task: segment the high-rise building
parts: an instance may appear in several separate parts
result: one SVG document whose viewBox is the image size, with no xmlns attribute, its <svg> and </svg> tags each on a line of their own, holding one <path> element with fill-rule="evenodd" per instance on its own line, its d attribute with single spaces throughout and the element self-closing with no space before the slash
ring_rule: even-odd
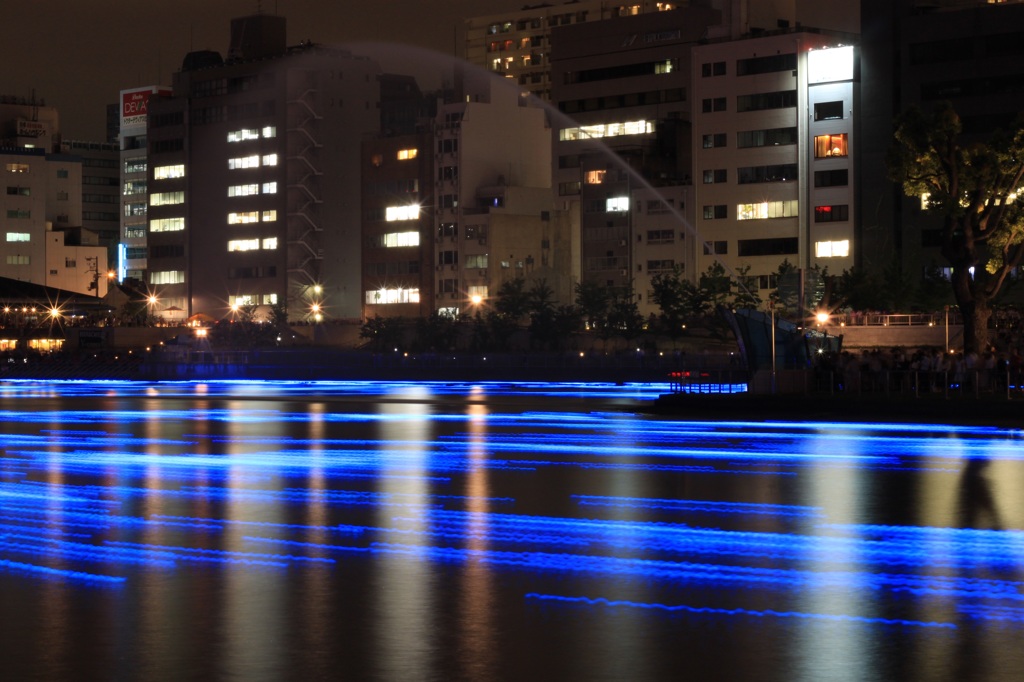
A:
<svg viewBox="0 0 1024 682">
<path fill-rule="evenodd" d="M 692 202 L 688 200 L 693 161 L 692 138 L 691 51 L 720 19 L 718 10 L 691 7 L 670 11 L 645 14 L 556 29 L 552 37 L 558 46 L 553 63 L 553 129 L 558 199 L 568 209 L 578 213 L 580 226 L 580 259 L 573 274 L 582 281 L 635 293 L 644 313 L 655 312 L 649 306 L 650 276 L 680 268 L 689 274 L 693 269 Z M 674 228 L 664 224 L 674 219 Z"/>
<path fill-rule="evenodd" d="M 169 87 L 154 85 L 120 91 L 120 114 L 118 132 L 118 145 L 120 152 L 118 160 L 120 195 L 120 240 L 117 260 L 118 280 L 123 281 L 127 278 L 142 283 L 147 268 L 148 164 L 147 138 L 148 108 L 150 99 L 155 96 L 166 97 L 172 95 Z"/>
<path fill-rule="evenodd" d="M 797 268 L 826 267 L 834 274 L 849 268 L 854 264 L 856 209 L 855 205 L 856 153 L 855 124 L 859 102 L 855 51 L 847 37 L 807 31 L 782 29 L 761 36 L 710 43 L 694 48 L 693 79 L 694 114 L 693 123 L 697 253 L 697 274 L 703 273 L 715 262 L 724 265 L 729 275 L 744 275 L 745 286 L 762 295 L 777 285 L 772 276 L 785 260 Z"/>
<path fill-rule="evenodd" d="M 360 152 L 363 135 L 379 130 L 380 69 L 375 62 L 345 51 L 308 42 L 287 46 L 284 17 L 260 15 L 232 20 L 230 47 L 225 58 L 210 51 L 189 53 L 173 79 L 173 96 L 150 98 L 148 184 L 148 268 L 146 284 L 169 306 L 221 319 L 244 306 L 257 306 L 257 314 L 267 315 L 273 306 L 286 307 L 290 319 L 305 319 L 317 313 L 329 319 L 359 319 L 362 314 L 360 172 Z"/>
<path fill-rule="evenodd" d="M 559 4 L 543 3 L 504 13 L 471 18 L 466 20 L 464 58 L 470 63 L 507 78 L 518 84 L 522 90 L 545 100 L 551 99 L 552 83 L 551 64 L 552 30 L 557 27 L 574 25 L 613 18 L 674 9 L 682 3 L 647 0 L 613 1 L 603 0 L 573 0 Z"/>
</svg>

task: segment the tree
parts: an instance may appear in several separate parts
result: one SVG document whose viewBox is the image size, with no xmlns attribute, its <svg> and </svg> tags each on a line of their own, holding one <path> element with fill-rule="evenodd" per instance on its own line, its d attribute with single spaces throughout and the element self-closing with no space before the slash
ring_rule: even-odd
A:
<svg viewBox="0 0 1024 682">
<path fill-rule="evenodd" d="M 987 143 L 963 141 L 961 120 L 950 104 L 944 103 L 929 115 L 914 107 L 897 119 L 894 145 L 890 148 L 887 161 L 892 179 L 901 184 L 904 194 L 913 197 L 927 196 L 927 210 L 942 218 L 941 253 L 953 270 L 950 276 L 954 296 L 963 316 L 965 351 L 981 352 L 988 347 L 988 324 L 994 300 L 1024 256 L 1024 205 L 1012 199 L 1024 186 L 1024 118 L 1018 120 L 1009 132 L 995 131 Z"/>
<path fill-rule="evenodd" d="M 518 323 L 529 313 L 531 302 L 530 294 L 525 287 L 526 283 L 524 278 L 518 277 L 502 283 L 499 287 L 494 305 L 497 312 L 514 323 Z"/>
<path fill-rule="evenodd" d="M 595 282 L 589 281 L 583 281 L 575 284 L 575 303 L 589 329 L 602 329 L 605 325 L 610 301 L 610 297 L 608 288 Z"/>
</svg>

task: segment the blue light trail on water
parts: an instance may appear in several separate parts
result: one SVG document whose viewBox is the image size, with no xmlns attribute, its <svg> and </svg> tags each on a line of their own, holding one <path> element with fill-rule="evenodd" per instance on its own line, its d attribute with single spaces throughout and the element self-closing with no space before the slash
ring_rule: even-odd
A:
<svg viewBox="0 0 1024 682">
<path fill-rule="evenodd" d="M 0 462 L 0 571 L 31 579 L 117 587 L 149 571 L 171 572 L 211 565 L 231 570 L 336 570 L 342 561 L 410 561 L 477 566 L 522 574 L 538 586 L 526 599 L 562 607 L 631 609 L 724 618 L 800 619 L 865 625 L 954 628 L 969 620 L 1007 627 L 1024 624 L 1024 531 L 870 524 L 840 508 L 828 497 L 723 498 L 738 480 L 812 491 L 805 480 L 838 474 L 851 486 L 875 475 L 938 477 L 954 490 L 967 461 L 1024 464 L 1019 431 L 928 425 L 675 420 L 607 410 L 609 396 L 636 404 L 664 390 L 650 385 L 375 384 L 367 382 L 0 383 L 4 424 Z M 594 411 L 521 411 L 482 398 L 540 396 L 602 401 Z M 558 513 L 538 508 L 530 487 L 557 470 L 564 487 L 556 491 Z M 843 612 L 787 608 L 793 594 L 811 598 L 847 595 Z M 431 409 L 366 412 L 364 396 L 386 396 L 395 404 L 429 404 Z M 543 584 L 552 577 L 580 582 L 579 596 L 557 595 Z M 75 401 L 78 409 L 54 410 L 34 401 L 55 396 Z M 746 591 L 757 587 L 759 608 L 735 605 Z M 712 603 L 694 606 L 687 596 L 697 586 Z M 657 592 L 658 600 L 633 598 L 640 588 Z M 927 618 L 902 617 L 908 610 L 927 614 Z M 487 482 L 472 493 L 467 481 Z M 777 599 L 778 608 L 763 607 L 765 599 Z"/>
</svg>

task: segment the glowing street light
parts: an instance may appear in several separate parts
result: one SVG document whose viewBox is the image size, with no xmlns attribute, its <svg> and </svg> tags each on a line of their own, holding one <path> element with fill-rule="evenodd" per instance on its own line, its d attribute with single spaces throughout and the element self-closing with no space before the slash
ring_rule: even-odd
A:
<svg viewBox="0 0 1024 682">
<path fill-rule="evenodd" d="M 828 313 L 824 311 L 819 311 L 815 317 L 819 325 L 823 325 L 828 322 L 830 317 Z"/>
<path fill-rule="evenodd" d="M 477 306 L 481 304 L 483 300 L 482 296 L 478 294 L 475 294 L 470 297 L 470 301 L 472 305 Z"/>
</svg>

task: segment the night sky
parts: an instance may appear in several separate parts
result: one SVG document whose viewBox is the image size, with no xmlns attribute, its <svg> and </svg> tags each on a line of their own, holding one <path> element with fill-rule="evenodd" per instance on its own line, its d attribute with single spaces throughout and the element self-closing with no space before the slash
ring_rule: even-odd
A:
<svg viewBox="0 0 1024 682">
<path fill-rule="evenodd" d="M 462 54 L 455 35 L 466 17 L 483 16 L 521 8 L 524 0 L 342 0 L 32 0 L 3 6 L 0 37 L 5 56 L 0 77 L 0 94 L 29 97 L 33 94 L 59 109 L 64 139 L 103 140 L 106 104 L 117 102 L 119 90 L 153 84 L 169 84 L 187 51 L 209 49 L 225 54 L 229 43 L 231 18 L 262 12 L 284 15 L 288 20 L 287 38 L 290 45 L 306 40 L 331 45 L 351 45 L 354 52 L 373 53 L 385 70 L 416 75 L 425 88 L 440 86 L 444 59 L 432 60 L 422 48 L 446 55 Z M 373 48 L 359 49 L 358 42 L 375 43 Z M 414 46 L 420 50 L 403 50 L 401 46 Z"/>
</svg>

